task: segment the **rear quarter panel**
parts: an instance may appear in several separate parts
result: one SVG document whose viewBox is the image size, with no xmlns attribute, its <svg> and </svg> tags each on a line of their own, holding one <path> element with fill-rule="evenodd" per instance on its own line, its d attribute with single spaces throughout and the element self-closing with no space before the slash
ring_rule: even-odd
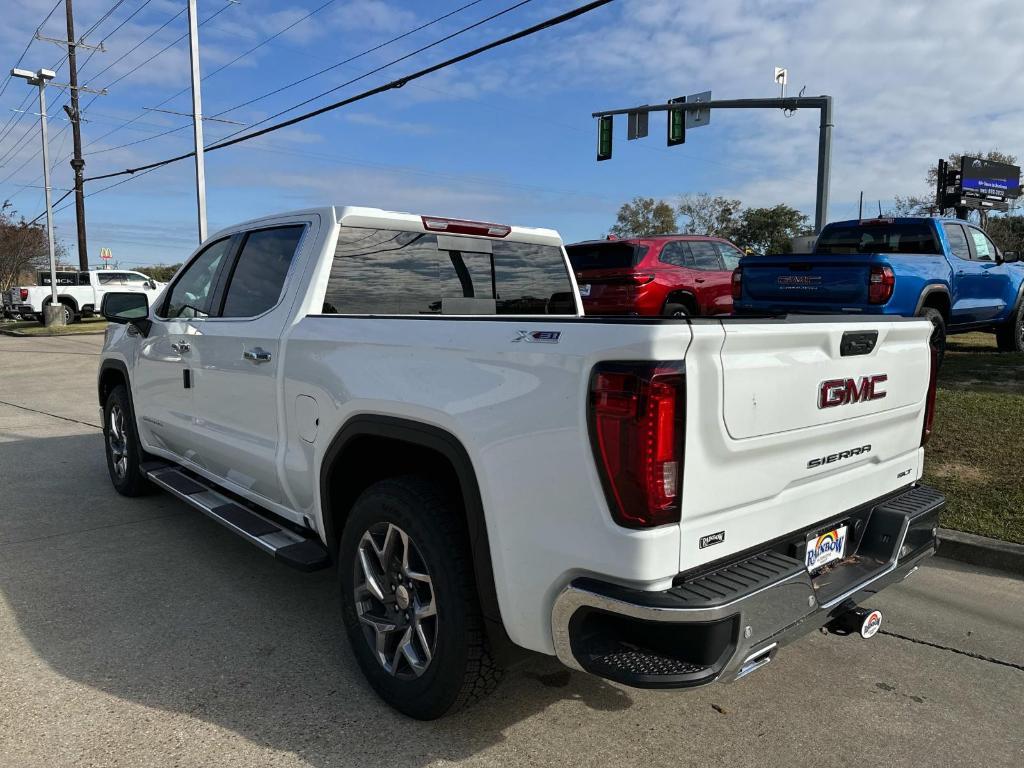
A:
<svg viewBox="0 0 1024 768">
<path fill-rule="evenodd" d="M 298 321 L 287 342 L 283 384 L 285 417 L 294 421 L 294 406 L 299 395 L 315 399 L 321 421 L 314 443 L 303 441 L 289 426 L 284 470 L 287 487 L 302 510 L 319 524 L 318 469 L 334 435 L 355 415 L 374 414 L 400 417 L 444 429 L 460 441 L 473 462 L 483 502 L 501 615 L 512 640 L 529 649 L 551 653 L 550 610 L 555 594 L 575 576 L 591 574 L 641 587 L 668 586 L 678 566 L 679 530 L 677 524 L 640 532 L 621 528 L 612 522 L 592 457 L 587 422 L 587 399 L 591 367 L 600 360 L 679 360 L 684 358 L 691 331 L 685 322 L 646 323 L 639 321 L 600 322 L 533 319 L 442 319 L 307 316 Z M 561 331 L 558 343 L 530 343 L 515 340 L 523 329 Z"/>
</svg>

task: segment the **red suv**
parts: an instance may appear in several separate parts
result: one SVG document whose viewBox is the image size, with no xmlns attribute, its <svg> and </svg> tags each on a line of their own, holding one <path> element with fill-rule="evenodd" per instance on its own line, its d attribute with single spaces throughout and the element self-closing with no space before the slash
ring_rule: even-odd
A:
<svg viewBox="0 0 1024 768">
<path fill-rule="evenodd" d="M 599 315 L 685 316 L 690 315 L 726 315 L 732 312 L 731 277 L 743 254 L 737 246 L 724 239 L 692 235 L 662 235 L 653 237 L 580 242 L 565 247 L 575 272 L 586 314 Z"/>
</svg>

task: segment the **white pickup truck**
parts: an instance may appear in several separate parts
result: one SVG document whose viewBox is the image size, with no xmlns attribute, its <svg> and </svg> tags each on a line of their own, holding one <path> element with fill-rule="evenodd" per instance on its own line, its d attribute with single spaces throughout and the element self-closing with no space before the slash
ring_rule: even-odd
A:
<svg viewBox="0 0 1024 768">
<path fill-rule="evenodd" d="M 741 678 L 771 661 L 783 643 L 811 629 L 840 622 L 868 637 L 879 629 L 880 613 L 859 608 L 859 600 L 908 575 L 934 548 L 942 494 L 918 484 L 934 407 L 934 368 L 928 321 L 888 317 L 644 318 L 584 316 L 560 237 L 552 231 L 349 207 L 328 207 L 247 222 L 214 235 L 186 263 L 154 306 L 145 294 L 108 294 L 102 312 L 110 321 L 97 380 L 110 476 L 117 491 L 131 497 L 155 485 L 182 499 L 286 564 L 309 570 L 336 565 L 344 621 L 355 657 L 372 686 L 391 705 L 416 718 L 437 718 L 485 694 L 524 650 L 556 656 L 567 666 L 635 687 L 682 688 Z"/>
<path fill-rule="evenodd" d="M 64 306 L 65 324 L 70 324 L 99 311 L 103 295 L 108 292 L 145 292 L 153 299 L 165 285 L 142 273 L 128 270 L 92 270 L 88 271 L 57 271 L 58 301 Z M 35 319 L 43 322 L 44 308 L 52 302 L 52 295 L 49 271 L 39 272 L 37 286 L 18 286 L 10 289 L 3 301 L 5 314 L 27 320 Z"/>
</svg>

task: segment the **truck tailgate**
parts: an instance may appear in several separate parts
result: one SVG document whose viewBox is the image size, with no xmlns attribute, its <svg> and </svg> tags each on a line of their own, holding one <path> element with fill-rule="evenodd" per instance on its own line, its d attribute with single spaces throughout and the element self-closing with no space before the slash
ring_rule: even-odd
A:
<svg viewBox="0 0 1024 768">
<path fill-rule="evenodd" d="M 711 324 L 693 324 L 694 337 L 687 355 L 687 425 L 682 500 L 680 570 L 686 570 L 757 546 L 831 518 L 916 481 L 921 476 L 921 436 L 930 375 L 929 323 L 921 321 L 897 319 L 808 318 L 801 319 L 724 321 L 716 332 Z"/>
<path fill-rule="evenodd" d="M 862 304 L 867 302 L 870 268 L 879 258 L 868 254 L 828 255 L 807 257 L 783 256 L 748 257 L 742 260 L 744 296 L 755 301 L 767 301 Z"/>
</svg>

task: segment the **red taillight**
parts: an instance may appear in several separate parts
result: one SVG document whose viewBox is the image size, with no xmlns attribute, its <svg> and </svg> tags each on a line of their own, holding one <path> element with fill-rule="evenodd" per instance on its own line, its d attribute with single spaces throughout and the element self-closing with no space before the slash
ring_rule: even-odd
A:
<svg viewBox="0 0 1024 768">
<path fill-rule="evenodd" d="M 611 513 L 618 524 L 635 529 L 679 522 L 685 424 L 685 379 L 681 363 L 642 363 L 602 363 L 595 367 L 591 379 L 589 408 L 592 446 Z"/>
<path fill-rule="evenodd" d="M 734 301 L 740 300 L 742 296 L 742 267 L 738 267 L 732 272 L 731 285 L 732 297 Z"/>
<path fill-rule="evenodd" d="M 892 297 L 895 281 L 894 271 L 888 266 L 875 265 L 871 267 L 869 276 L 868 293 L 869 304 L 884 304 Z"/>
<path fill-rule="evenodd" d="M 929 440 L 932 432 L 935 413 L 936 390 L 937 386 L 938 358 L 938 354 L 936 348 L 930 344 L 931 358 L 930 375 L 928 389 L 926 399 L 924 420 L 921 441 L 921 446 L 924 446 Z"/>
<path fill-rule="evenodd" d="M 510 227 L 506 225 L 483 222 L 435 217 L 421 216 L 423 226 L 428 230 L 441 232 L 502 238 L 507 236 L 510 232 Z"/>
<path fill-rule="evenodd" d="M 27 288 L 22 288 L 19 290 L 20 300 L 23 301 L 28 301 L 29 292 Z"/>
</svg>

